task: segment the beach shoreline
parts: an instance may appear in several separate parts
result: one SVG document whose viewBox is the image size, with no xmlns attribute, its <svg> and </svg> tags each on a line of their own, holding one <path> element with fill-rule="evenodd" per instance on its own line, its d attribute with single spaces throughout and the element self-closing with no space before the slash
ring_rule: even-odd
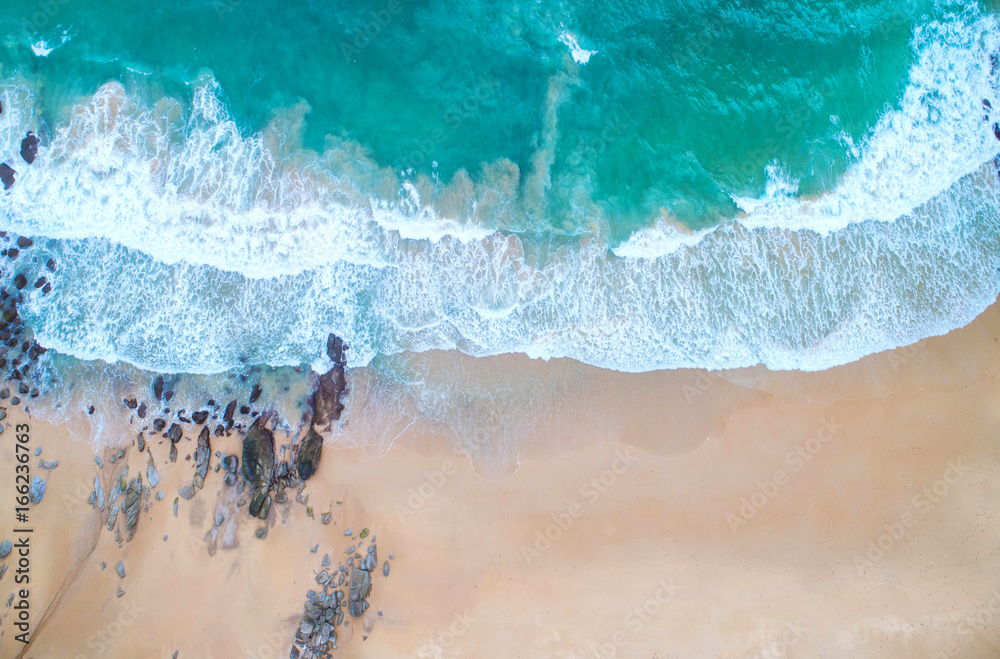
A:
<svg viewBox="0 0 1000 659">
<path fill-rule="evenodd" d="M 32 507 L 32 657 L 39 657 L 285 657 L 324 553 L 336 560 L 362 527 L 377 535 L 381 562 L 394 553 L 389 577 L 375 570 L 369 611 L 339 629 L 339 656 L 722 657 L 828 657 L 991 656 L 1000 649 L 1000 615 L 993 609 L 1000 584 L 1000 530 L 993 517 L 1000 498 L 1000 305 L 995 304 L 966 328 L 821 373 L 665 372 L 629 376 L 589 368 L 582 378 L 588 386 L 565 391 L 566 411 L 550 420 L 574 441 L 525 443 L 513 470 L 486 473 L 429 427 L 409 426 L 383 454 L 373 440 L 365 450 L 328 444 L 318 472 L 304 487 L 309 501 L 274 504 L 266 522 L 250 517 L 214 470 L 191 500 L 172 502 L 193 473 L 183 454 L 195 451 L 194 438 L 182 439 L 179 462 L 170 464 L 162 437 L 148 440 L 165 497 L 143 511 L 134 538 L 119 545 L 86 499 L 96 475 L 110 479 L 109 457 L 121 448 L 101 447 L 104 469 L 97 468 L 91 446 L 72 440 L 66 426 L 50 427 L 11 408 L 0 441 L 0 471 L 13 473 L 15 425 L 29 422 L 31 447 L 60 466 L 42 473 L 48 485 L 43 502 Z M 10 607 L 2 609 L 0 655 L 18 656 Z M 364 390 L 355 390 L 348 421 L 353 435 L 365 434 Z M 0 536 L 11 535 L 13 491 L 0 495 Z M 145 471 L 148 456 L 125 441 L 130 475 Z M 239 437 L 217 438 L 212 450 L 239 452 Z M 14 584 L 10 571 L 0 582 L 4 597 Z M 608 392 L 595 412 L 593 391 Z M 290 440 L 277 432 L 278 448 Z M 126 577 L 114 571 L 121 559 Z"/>
</svg>

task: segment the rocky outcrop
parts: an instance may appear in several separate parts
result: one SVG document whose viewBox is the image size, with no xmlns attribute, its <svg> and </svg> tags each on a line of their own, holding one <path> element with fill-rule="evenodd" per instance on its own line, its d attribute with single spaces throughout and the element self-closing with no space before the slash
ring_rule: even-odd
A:
<svg viewBox="0 0 1000 659">
<path fill-rule="evenodd" d="M 270 504 L 269 490 L 274 473 L 275 463 L 275 446 L 273 433 L 265 427 L 259 416 L 250 427 L 243 439 L 242 471 L 245 479 L 250 485 L 252 492 L 249 511 L 252 516 L 265 518 Z"/>
<path fill-rule="evenodd" d="M 300 445 L 297 456 L 297 470 L 299 478 L 304 481 L 310 478 L 317 470 L 321 457 L 323 445 L 323 437 L 312 428 L 310 428 L 306 436 Z"/>
<path fill-rule="evenodd" d="M 194 456 L 195 460 L 195 485 L 200 488 L 204 486 L 204 481 L 210 467 L 211 451 L 210 432 L 208 427 L 203 427 L 197 441 L 197 445 Z"/>
</svg>

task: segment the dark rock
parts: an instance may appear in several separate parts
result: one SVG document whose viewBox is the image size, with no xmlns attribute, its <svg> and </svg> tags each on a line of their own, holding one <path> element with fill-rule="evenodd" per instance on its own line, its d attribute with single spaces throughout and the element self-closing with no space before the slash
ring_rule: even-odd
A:
<svg viewBox="0 0 1000 659">
<path fill-rule="evenodd" d="M 159 418 L 153 420 L 153 428 L 155 432 L 161 432 L 166 425 L 166 420 Z"/>
<path fill-rule="evenodd" d="M 178 455 L 176 444 L 170 443 L 169 458 L 170 462 L 176 462 Z"/>
<path fill-rule="evenodd" d="M 33 132 L 29 131 L 26 136 L 21 142 L 20 155 L 28 164 L 32 164 L 37 156 L 39 140 L 34 134 Z"/>
<path fill-rule="evenodd" d="M 240 412 L 245 415 L 249 414 L 251 410 L 252 409 L 248 406 L 243 406 L 240 408 Z"/>
<path fill-rule="evenodd" d="M 164 379 L 162 375 L 158 375 L 155 379 L 153 385 L 153 391 L 155 396 L 157 400 L 161 400 L 162 398 L 164 383 Z"/>
<path fill-rule="evenodd" d="M 14 184 L 16 171 L 10 167 L 7 163 L 2 163 L 0 166 L 0 182 L 2 182 L 5 190 L 8 190 Z"/>
<path fill-rule="evenodd" d="M 274 502 L 281 504 L 287 502 L 287 496 L 286 491 L 282 490 L 277 492 L 274 496 Z"/>
<path fill-rule="evenodd" d="M 204 480 L 207 475 L 210 464 L 211 452 L 210 433 L 208 427 L 203 428 L 197 440 L 197 447 L 195 451 L 195 482 L 199 488 L 203 486 Z"/>
<path fill-rule="evenodd" d="M 191 416 L 194 422 L 198 424 L 204 424 L 208 417 L 209 412 L 205 411 L 196 411 Z"/>
<path fill-rule="evenodd" d="M 993 131 L 994 135 L 997 140 L 1000 140 L 1000 124 L 994 122 L 993 127 Z M 5 185 L 6 187 L 6 183 L 5 181 Z"/>
<path fill-rule="evenodd" d="M 264 517 L 270 504 L 269 489 L 274 473 L 275 456 L 273 435 L 258 419 L 250 427 L 243 439 L 242 471 L 253 492 L 250 504 L 250 514 L 254 516 L 260 516 L 263 508 Z"/>
<path fill-rule="evenodd" d="M 236 473 L 229 472 L 225 475 L 224 479 L 224 483 L 228 486 L 232 486 L 236 484 L 238 478 Z"/>
<path fill-rule="evenodd" d="M 349 599 L 354 601 L 366 599 L 369 595 L 371 590 L 371 577 L 369 571 L 357 568 L 352 571 L 350 579 L 350 590 Z"/>
<path fill-rule="evenodd" d="M 181 439 L 183 432 L 179 425 L 175 423 L 172 423 L 166 435 L 169 440 L 173 443 L 177 443 Z"/>
<path fill-rule="evenodd" d="M 137 401 L 134 397 L 130 399 L 126 399 L 122 402 L 130 409 L 136 409 L 138 405 Z"/>
<path fill-rule="evenodd" d="M 88 414 L 91 415 L 95 412 L 95 407 L 94 405 L 90 405 L 88 409 Z"/>
<path fill-rule="evenodd" d="M 224 415 L 223 419 L 227 421 L 233 420 L 233 418 L 237 404 L 237 400 L 232 400 L 227 406 Z"/>
<path fill-rule="evenodd" d="M 138 477 L 130 482 L 125 494 L 125 498 L 123 506 L 123 510 L 125 517 L 127 536 L 126 541 L 130 541 L 135 533 L 141 508 L 142 486 L 141 477 Z"/>
<path fill-rule="evenodd" d="M 27 248 L 33 245 L 33 241 L 29 238 L 25 236 L 19 236 L 16 241 L 19 248 Z"/>
<path fill-rule="evenodd" d="M 268 531 L 266 527 L 258 528 L 255 532 L 255 536 L 259 539 L 266 539 Z"/>
<path fill-rule="evenodd" d="M 235 473 L 238 471 L 239 459 L 236 455 L 227 455 L 222 458 L 222 463 L 223 467 L 227 473 Z"/>
<path fill-rule="evenodd" d="M 258 383 L 253 386 L 253 388 L 249 399 L 249 403 L 252 404 L 258 399 L 262 392 L 262 390 Z"/>
<path fill-rule="evenodd" d="M 337 365 L 326 373 L 320 376 L 315 390 L 312 397 L 313 421 L 312 425 L 317 427 L 330 426 L 332 422 L 339 419 L 345 406 L 340 402 L 340 398 L 346 389 L 346 380 L 343 366 Z"/>
<path fill-rule="evenodd" d="M 138 406 L 137 415 L 141 418 L 145 418 L 147 410 L 147 404 L 144 402 Z"/>
<path fill-rule="evenodd" d="M 299 448 L 297 458 L 297 469 L 299 478 L 304 481 L 309 479 L 317 470 L 321 458 L 323 443 L 323 437 L 311 427 Z"/>
<path fill-rule="evenodd" d="M 328 337 L 327 344 L 327 352 L 328 356 L 334 363 L 336 365 L 345 366 L 344 354 L 345 348 L 343 339 L 331 333 Z"/>
<path fill-rule="evenodd" d="M 10 260 L 15 260 L 19 256 L 20 250 L 16 248 L 10 248 L 4 252 Z"/>
<path fill-rule="evenodd" d="M 42 291 L 43 295 L 46 295 L 51 292 L 52 288 L 51 283 L 47 283 L 43 286 Z"/>
<path fill-rule="evenodd" d="M 221 424 L 216 426 L 216 428 L 214 432 L 215 436 L 220 437 L 224 436 L 225 434 L 225 429 Z"/>
<path fill-rule="evenodd" d="M 250 515 L 262 519 L 266 519 L 270 509 L 271 498 L 267 489 L 262 487 L 254 490 L 249 503 L 248 511 Z"/>
<path fill-rule="evenodd" d="M 19 290 L 24 288 L 27 284 L 27 280 L 23 273 L 18 273 L 14 279 L 14 284 Z"/>
<path fill-rule="evenodd" d="M 43 287 L 47 282 L 47 278 L 43 276 L 36 280 L 34 284 L 34 288 L 37 289 Z"/>
<path fill-rule="evenodd" d="M 137 448 L 140 453 L 144 451 L 146 444 L 145 438 L 143 432 L 139 432 L 137 435 Z"/>
<path fill-rule="evenodd" d="M 50 271 L 55 272 L 56 262 L 54 258 L 50 258 L 46 263 L 46 266 Z"/>
</svg>

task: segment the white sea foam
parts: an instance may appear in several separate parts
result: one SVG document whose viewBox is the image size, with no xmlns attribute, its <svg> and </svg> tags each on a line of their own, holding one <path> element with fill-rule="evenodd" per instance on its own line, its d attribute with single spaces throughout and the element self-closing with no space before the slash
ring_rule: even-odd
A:
<svg viewBox="0 0 1000 659">
<path fill-rule="evenodd" d="M 190 112 L 171 100 L 143 108 L 114 82 L 83 102 L 41 151 L 35 165 L 20 167 L 17 184 L 1 201 L 5 228 L 38 238 L 60 263 L 52 295 L 32 298 L 23 312 L 44 345 L 84 359 L 119 360 L 163 372 L 219 373 L 245 361 L 279 365 L 313 361 L 321 369 L 326 333 L 336 331 L 352 345 L 351 364 L 366 364 L 379 354 L 456 348 L 474 356 L 518 352 L 539 358 L 566 357 L 625 372 L 678 367 L 730 368 L 761 363 L 776 369 L 822 369 L 964 325 L 996 298 L 1000 218 L 996 177 L 971 175 L 997 153 L 989 124 L 979 120 L 981 98 L 996 99 L 986 56 L 998 48 L 996 20 L 991 17 L 922 28 L 915 41 L 919 57 L 902 100 L 858 147 L 856 161 L 834 190 L 813 201 L 794 197 L 795 183 L 773 166 L 768 189 L 760 200 L 741 200 L 746 218 L 693 235 L 664 220 L 611 251 L 597 239 L 551 250 L 542 263 L 527 253 L 520 239 L 461 217 L 447 217 L 421 200 L 417 185 L 403 184 L 396 199 L 378 199 L 298 150 L 294 113 L 249 138 L 226 115 L 211 78 L 199 80 Z M 14 157 L 23 131 L 34 126 L 26 86 L 11 82 L 4 88 L 0 135 L 5 156 Z"/>
<path fill-rule="evenodd" d="M 578 64 L 587 64 L 592 56 L 599 53 L 597 50 L 589 50 L 585 49 L 580 46 L 578 38 L 574 34 L 564 29 L 560 32 L 558 40 L 569 48 L 572 57 Z"/>
<path fill-rule="evenodd" d="M 63 31 L 59 37 L 57 42 L 42 38 L 35 41 L 30 44 L 33 54 L 38 57 L 47 57 L 56 49 L 68 42 L 72 38 L 68 31 Z"/>
</svg>

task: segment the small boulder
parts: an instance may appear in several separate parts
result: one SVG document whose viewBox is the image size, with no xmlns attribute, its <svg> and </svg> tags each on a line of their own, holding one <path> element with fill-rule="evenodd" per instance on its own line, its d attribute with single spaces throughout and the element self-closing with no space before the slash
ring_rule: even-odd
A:
<svg viewBox="0 0 1000 659">
<path fill-rule="evenodd" d="M 16 171 L 7 164 L 3 162 L 0 166 L 0 182 L 2 182 L 5 190 L 9 190 L 14 184 Z"/>
<path fill-rule="evenodd" d="M 29 131 L 26 136 L 21 142 L 20 155 L 28 164 L 32 164 L 37 156 L 39 141 L 33 132 Z"/>
</svg>

